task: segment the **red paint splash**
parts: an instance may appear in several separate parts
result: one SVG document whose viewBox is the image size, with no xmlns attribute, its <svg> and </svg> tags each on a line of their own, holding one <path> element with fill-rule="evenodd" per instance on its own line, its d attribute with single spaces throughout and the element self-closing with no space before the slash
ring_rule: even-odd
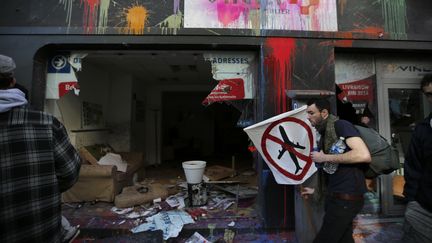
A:
<svg viewBox="0 0 432 243">
<path fill-rule="evenodd" d="M 81 4 L 85 3 L 84 4 L 84 13 L 83 17 L 84 27 L 86 33 L 92 33 L 95 25 L 95 22 L 98 16 L 97 11 L 99 7 L 100 3 L 100 0 L 81 0 Z"/>
<path fill-rule="evenodd" d="M 274 98 L 276 112 L 281 113 L 287 111 L 287 107 L 285 91 L 292 89 L 292 73 L 293 65 L 295 58 L 295 39 L 291 38 L 267 38 L 265 45 L 268 50 L 267 56 L 265 58 L 264 63 L 268 73 L 272 73 L 273 83 L 273 87 L 275 91 Z"/>
<path fill-rule="evenodd" d="M 371 26 L 367 26 L 369 27 L 360 28 L 352 30 L 352 32 L 357 33 L 364 33 L 372 36 L 375 37 L 379 36 L 382 33 L 384 33 L 384 29 L 380 27 Z"/>
<path fill-rule="evenodd" d="M 353 43 L 353 40 L 334 40 L 336 41 L 330 40 L 332 41 L 324 41 L 319 43 L 320 46 L 328 46 L 345 47 L 352 47 Z"/>
<path fill-rule="evenodd" d="M 334 42 L 334 46 L 339 47 L 352 47 L 353 45 L 353 40 L 338 40 Z"/>
</svg>

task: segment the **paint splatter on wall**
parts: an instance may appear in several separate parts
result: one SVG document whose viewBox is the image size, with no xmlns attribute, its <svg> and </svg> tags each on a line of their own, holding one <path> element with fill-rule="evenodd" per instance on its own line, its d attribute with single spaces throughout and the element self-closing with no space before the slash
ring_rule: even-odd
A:
<svg viewBox="0 0 432 243">
<path fill-rule="evenodd" d="M 268 38 L 265 43 L 265 49 L 268 51 L 264 59 L 264 67 L 267 73 L 267 77 L 272 77 L 272 82 L 274 93 L 274 97 L 275 111 L 278 113 L 284 112 L 288 110 L 285 91 L 292 89 L 292 75 L 293 65 L 295 58 L 295 50 L 296 46 L 294 38 Z"/>
<path fill-rule="evenodd" d="M 97 32 L 98 34 L 102 34 L 105 33 L 107 27 L 108 21 L 108 12 L 110 4 L 110 0 L 100 0 L 99 12 L 99 16 Z"/>
<path fill-rule="evenodd" d="M 68 25 L 68 29 L 70 27 L 71 21 L 72 11 L 73 7 L 72 9 L 73 0 L 59 0 L 59 3 L 64 5 L 64 10 L 66 10 L 66 21 Z"/>
<path fill-rule="evenodd" d="M 405 0 L 380 0 L 382 7 L 382 12 L 385 22 L 384 30 L 389 33 L 392 38 L 397 39 L 407 39 L 406 28 L 407 23 L 406 8 L 406 4 Z"/>
<path fill-rule="evenodd" d="M 268 0 L 264 1 L 252 0 L 248 1 L 228 0 L 187 0 L 184 9 L 185 15 L 184 20 L 185 24 L 185 28 L 224 28 L 269 29 L 292 30 L 321 31 L 337 31 L 337 20 L 336 1 L 332 0 Z M 259 16 L 258 27 L 257 25 L 256 16 Z"/>
<path fill-rule="evenodd" d="M 124 10 L 124 14 L 126 19 L 126 25 L 127 25 L 123 30 L 122 32 L 126 34 L 143 34 L 144 32 L 144 28 L 147 22 L 148 18 L 148 12 L 147 8 L 141 5 L 136 5 Z"/>
<path fill-rule="evenodd" d="M 82 1 L 80 2 L 84 4 L 83 25 L 84 23 L 85 32 L 88 33 L 92 33 L 96 23 L 98 14 L 97 12 L 99 7 L 100 1 L 98 0 L 80 0 Z"/>
<path fill-rule="evenodd" d="M 174 14 L 177 14 L 180 10 L 180 0 L 174 0 Z"/>
<path fill-rule="evenodd" d="M 338 2 L 339 6 L 339 10 L 342 16 L 343 14 L 344 16 L 344 11 L 347 4 L 347 0 L 339 0 Z"/>
<path fill-rule="evenodd" d="M 107 27 L 108 19 L 108 12 L 111 0 L 81 0 L 81 4 L 84 5 L 83 20 L 83 24 L 84 32 L 88 34 L 94 33 L 96 27 L 98 34 L 104 34 Z M 59 3 L 64 5 L 64 9 L 66 10 L 66 21 L 68 25 L 69 29 L 71 25 L 71 20 L 73 8 L 73 4 L 74 0 L 59 0 Z"/>
<path fill-rule="evenodd" d="M 178 14 L 174 14 L 170 16 L 158 24 L 157 25 L 160 29 L 161 27 L 162 34 L 172 34 L 176 35 L 177 34 L 177 30 L 181 28 L 182 26 L 183 20 L 183 16 L 181 12 L 176 13 Z"/>
</svg>

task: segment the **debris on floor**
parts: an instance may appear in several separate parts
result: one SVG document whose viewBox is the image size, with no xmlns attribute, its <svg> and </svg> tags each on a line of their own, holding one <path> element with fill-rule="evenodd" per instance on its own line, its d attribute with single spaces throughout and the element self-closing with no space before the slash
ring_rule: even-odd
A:
<svg viewBox="0 0 432 243">
<path fill-rule="evenodd" d="M 76 207 L 74 203 L 63 204 L 64 215 L 74 224 L 80 224 L 83 230 L 80 237 L 88 242 L 93 240 L 106 239 L 113 239 L 107 232 L 100 229 L 112 230 L 115 235 L 121 234 L 147 237 L 146 233 L 157 231 L 161 231 L 164 240 L 180 237 L 184 243 L 188 238 L 193 239 L 192 234 L 197 233 L 194 237 L 200 238 L 197 234 L 212 243 L 216 236 L 212 234 L 218 232 L 218 239 L 234 237 L 235 232 L 220 232 L 228 228 L 242 228 L 246 230 L 253 230 L 261 227 L 261 221 L 255 209 L 255 199 L 257 194 L 256 181 L 251 181 L 251 177 L 239 175 L 232 177 L 237 172 L 230 168 L 222 166 L 209 166 L 207 171 L 212 179 L 207 183 L 201 182 L 198 195 L 195 187 L 193 191 L 187 191 L 192 187 L 179 176 L 174 176 L 170 179 L 166 178 L 156 178 L 148 177 L 132 186 L 124 187 L 122 192 L 115 196 L 114 203 L 108 202 L 97 202 L 93 205 L 89 202 L 80 202 L 81 208 Z M 201 200 L 202 205 L 190 204 L 189 195 L 198 198 L 199 194 L 205 194 L 205 200 Z M 201 228 L 211 229 L 211 234 L 203 234 L 199 232 Z"/>
<path fill-rule="evenodd" d="M 183 211 L 179 210 L 173 210 L 171 211 L 163 211 L 157 214 L 146 219 L 147 222 L 139 225 L 131 230 L 133 233 L 137 233 L 147 231 L 162 230 L 163 234 L 163 239 L 166 240 L 172 237 L 177 237 L 180 232 L 185 224 L 189 224 L 194 223 L 194 221 L 191 216 L 187 213 Z"/>
<path fill-rule="evenodd" d="M 168 192 L 165 186 L 161 184 L 157 183 L 152 183 L 154 184 L 149 184 L 145 186 L 140 185 L 136 185 L 128 187 L 123 188 L 123 190 L 120 194 L 115 197 L 114 203 L 116 207 L 123 208 L 139 205 L 149 202 L 151 202 L 155 199 L 161 198 L 165 198 L 168 196 Z"/>
</svg>

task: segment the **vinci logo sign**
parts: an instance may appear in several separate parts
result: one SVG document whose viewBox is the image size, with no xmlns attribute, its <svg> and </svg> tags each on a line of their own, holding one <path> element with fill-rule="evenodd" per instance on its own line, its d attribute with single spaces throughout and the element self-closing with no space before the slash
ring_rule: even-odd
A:
<svg viewBox="0 0 432 243">
<path fill-rule="evenodd" d="M 62 53 L 54 56 L 48 60 L 47 80 L 46 95 L 46 99 L 58 99 L 70 91 L 73 90 L 76 95 L 80 94 L 79 93 L 79 88 L 77 79 L 75 73 L 74 68 L 80 71 L 81 67 L 81 60 L 86 54 L 76 54 Z"/>
<path fill-rule="evenodd" d="M 380 71 L 383 78 L 400 79 L 414 78 L 417 79 L 428 73 L 432 73 L 432 62 L 429 60 L 422 60 L 414 61 L 410 62 L 402 60 L 397 60 L 395 61 L 389 60 L 388 63 L 385 63 L 381 66 L 377 66 L 379 71 Z"/>
</svg>

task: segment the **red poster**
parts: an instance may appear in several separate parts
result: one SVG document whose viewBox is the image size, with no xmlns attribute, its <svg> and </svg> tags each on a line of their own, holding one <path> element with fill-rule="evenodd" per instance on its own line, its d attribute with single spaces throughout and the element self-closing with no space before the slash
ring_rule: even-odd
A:
<svg viewBox="0 0 432 243">
<path fill-rule="evenodd" d="M 71 81 L 69 82 L 63 82 L 59 83 L 59 97 L 61 97 L 67 93 L 68 92 L 72 90 L 79 90 L 78 82 L 76 81 Z"/>
<path fill-rule="evenodd" d="M 359 101 L 366 102 L 370 104 L 373 104 L 373 96 L 374 92 L 373 87 L 373 80 L 370 76 L 368 78 L 361 80 L 350 82 L 338 84 L 338 85 L 342 91 L 342 92 L 338 97 L 341 101 L 345 98 L 349 101 L 353 102 L 355 101 Z"/>
<path fill-rule="evenodd" d="M 204 105 L 208 105 L 214 102 L 226 101 L 227 100 L 237 100 L 244 99 L 245 95 L 244 86 L 244 80 L 240 78 L 235 78 L 233 79 L 226 79 L 219 81 L 218 85 L 212 90 L 210 94 L 206 97 L 202 103 Z"/>
</svg>

